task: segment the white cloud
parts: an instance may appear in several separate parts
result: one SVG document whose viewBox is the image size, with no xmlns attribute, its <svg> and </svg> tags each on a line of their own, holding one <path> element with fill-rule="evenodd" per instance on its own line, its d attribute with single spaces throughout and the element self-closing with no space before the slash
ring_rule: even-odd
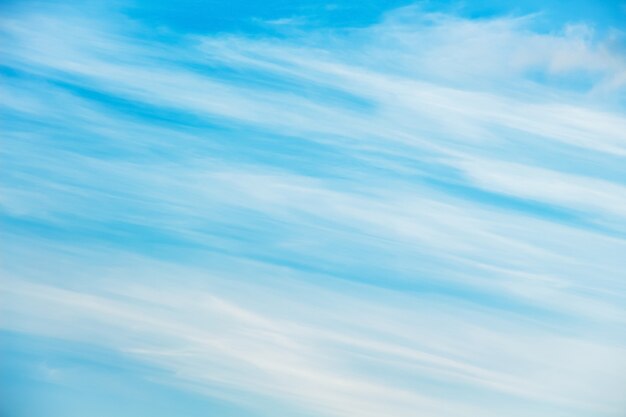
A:
<svg viewBox="0 0 626 417">
<path fill-rule="evenodd" d="M 533 403 L 533 416 L 553 416 L 555 407 L 572 416 L 617 416 L 623 408 L 624 354 L 619 334 L 625 323 L 623 276 L 625 184 L 616 174 L 626 152 L 626 121 L 619 101 L 625 61 L 585 26 L 570 26 L 555 34 L 532 32 L 532 17 L 471 21 L 405 9 L 368 28 L 299 34 L 287 39 L 226 36 L 176 38 L 172 43 L 138 38 L 145 28 L 45 12 L 2 20 L 6 65 L 39 80 L 12 79 L 1 111 L 11 116 L 3 150 L 12 175 L 5 176 L 1 204 L 8 217 L 75 233 L 75 245 L 9 230 L 13 241 L 2 287 L 9 302 L 2 304 L 4 328 L 99 344 L 171 371 L 170 382 L 242 402 L 235 393 L 243 391 L 327 416 L 525 416 L 527 403 Z M 121 225 L 150 231 L 185 244 L 186 259 L 173 249 L 170 263 L 124 254 L 145 250 Z M 580 216 L 569 221 L 455 192 L 454 185 L 537 202 Z M 239 142 L 263 135 L 286 142 L 250 156 Z M 331 154 L 326 159 L 289 154 L 294 143 Z M 110 105 L 107 97 L 149 111 L 147 116 Z M 161 121 L 161 112 L 184 116 L 182 121 Z M 583 73 L 588 84 L 564 79 Z M 532 71 L 544 72 L 548 80 L 532 80 Z M 571 158 L 570 170 L 563 170 L 562 155 Z M 598 104 L 599 95 L 614 101 Z"/>
</svg>

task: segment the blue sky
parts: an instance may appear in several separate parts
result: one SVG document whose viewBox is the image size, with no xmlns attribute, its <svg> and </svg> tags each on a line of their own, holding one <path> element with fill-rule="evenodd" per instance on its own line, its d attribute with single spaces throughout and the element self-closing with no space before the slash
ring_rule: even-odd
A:
<svg viewBox="0 0 626 417">
<path fill-rule="evenodd" d="M 619 417 L 626 411 L 626 58 L 626 4 L 619 1 L 429 1 L 163 1 L 5 1 L 0 4 L 1 188 L 0 414 L 7 417 L 211 416 L 228 417 L 470 417 Z"/>
</svg>

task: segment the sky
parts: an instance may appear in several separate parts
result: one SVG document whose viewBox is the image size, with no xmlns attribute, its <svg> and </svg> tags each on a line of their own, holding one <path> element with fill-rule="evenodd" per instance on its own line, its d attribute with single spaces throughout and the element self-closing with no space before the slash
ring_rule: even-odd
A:
<svg viewBox="0 0 626 417">
<path fill-rule="evenodd" d="M 0 11 L 0 417 L 468 417 L 623 417 L 626 411 L 626 4 L 622 1 L 512 1 L 286 0 L 117 0 L 111 1 L 3 0 Z"/>
</svg>

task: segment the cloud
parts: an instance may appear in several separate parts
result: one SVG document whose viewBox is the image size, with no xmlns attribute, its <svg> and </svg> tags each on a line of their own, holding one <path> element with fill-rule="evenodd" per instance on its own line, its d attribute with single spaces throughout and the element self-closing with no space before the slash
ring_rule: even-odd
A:
<svg viewBox="0 0 626 417">
<path fill-rule="evenodd" d="M 286 35 L 189 34 L 152 30 L 118 12 L 101 16 L 55 8 L 14 12 L 2 18 L 4 57 L 2 116 L 4 120 L 1 213 L 7 236 L 2 329 L 100 346 L 167 371 L 161 382 L 257 409 L 261 415 L 276 415 L 276 404 L 307 415 L 338 416 L 587 415 L 618 416 L 623 409 L 624 357 L 622 334 L 626 320 L 623 285 L 625 120 L 622 99 L 623 56 L 616 51 L 614 38 L 602 38 L 586 25 L 569 25 L 549 33 L 536 30 L 533 16 L 474 19 L 428 13 L 412 6 L 391 12 L 379 23 L 362 28 L 312 29 L 304 25 Z"/>
<path fill-rule="evenodd" d="M 623 217 L 625 213 L 626 201 L 626 188 L 609 181 L 588 178 L 583 176 L 571 175 L 521 164 L 496 162 L 482 160 L 466 163 L 465 170 L 472 180 L 481 186 L 499 192 L 515 196 L 542 201 L 581 211 L 592 211 L 597 217 L 616 216 Z M 615 222 L 617 228 L 624 221 L 620 219 Z"/>
<path fill-rule="evenodd" d="M 495 317 L 490 313 L 426 298 L 421 305 L 401 295 L 382 295 L 367 288 L 352 287 L 348 295 L 324 288 L 323 283 L 306 284 L 271 278 L 277 269 L 260 270 L 248 283 L 234 280 L 240 271 L 230 271 L 233 277 L 209 275 L 203 270 L 136 259 L 99 284 L 91 283 L 89 293 L 55 288 L 47 285 L 11 281 L 3 285 L 6 299 L 12 300 L 3 306 L 6 327 L 94 343 L 116 349 L 174 372 L 183 380 L 193 382 L 197 389 L 221 390 L 227 399 L 232 389 L 281 398 L 328 415 L 349 415 L 356 410 L 368 415 L 391 405 L 395 415 L 411 415 L 417 409 L 443 415 L 460 415 L 468 411 L 501 412 L 482 401 L 440 407 L 445 391 L 427 387 L 444 381 L 466 389 L 499 392 L 524 401 L 542 401 L 568 407 L 588 408 L 611 415 L 610 393 L 602 394 L 603 407 L 588 400 L 593 379 L 620 381 L 619 371 L 607 364 L 618 364 L 624 358 L 621 350 L 589 341 L 573 339 L 532 323 L 515 323 L 512 317 Z M 149 277 L 160 284 L 152 289 L 141 283 L 126 281 L 129 274 Z M 578 357 L 583 349 L 589 357 L 570 370 L 570 357 Z M 403 389 L 404 378 L 410 378 L 422 388 L 416 391 Z M 193 289 L 182 289 L 177 278 L 182 276 Z M 24 303 L 32 307 L 28 313 L 18 307 Z M 551 370 L 546 381 L 545 367 Z M 448 332 L 439 331 L 443 324 Z M 312 302 L 299 304 L 305 298 Z"/>
</svg>

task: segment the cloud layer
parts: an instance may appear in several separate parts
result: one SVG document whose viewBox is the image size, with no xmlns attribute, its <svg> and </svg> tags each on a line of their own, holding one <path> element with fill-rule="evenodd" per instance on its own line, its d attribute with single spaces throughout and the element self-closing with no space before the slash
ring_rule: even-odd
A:
<svg viewBox="0 0 626 417">
<path fill-rule="evenodd" d="M 621 32 L 597 33 L 585 24 L 567 24 L 547 33 L 535 27 L 536 16 L 471 19 L 409 7 L 390 12 L 378 23 L 357 28 L 310 28 L 304 18 L 265 22 L 266 33 L 187 34 L 144 25 L 116 10 L 101 14 L 61 7 L 16 8 L 2 18 L 3 58 L 0 111 L 3 121 L 1 216 L 3 225 L 2 329 L 63 342 L 69 352 L 87 343 L 160 371 L 132 370 L 148 380 L 241 407 L 241 415 L 364 416 L 620 416 L 625 408 L 626 372 L 624 262 L 626 250 L 626 120 L 623 103 L 626 73 Z M 64 366 L 46 366 L 39 376 L 63 387 Z"/>
</svg>

